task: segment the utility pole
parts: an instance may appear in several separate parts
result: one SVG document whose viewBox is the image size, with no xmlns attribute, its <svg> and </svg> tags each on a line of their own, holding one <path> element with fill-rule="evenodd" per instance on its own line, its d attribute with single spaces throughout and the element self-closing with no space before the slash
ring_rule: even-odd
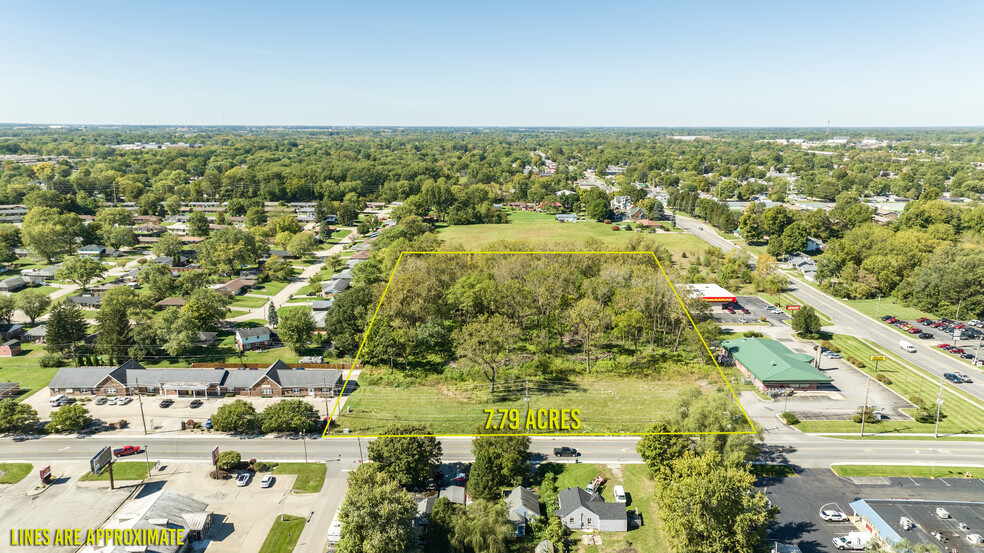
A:
<svg viewBox="0 0 984 553">
<path fill-rule="evenodd" d="M 142 403 L 142 395 L 139 388 L 139 383 L 137 379 L 135 379 L 135 383 L 136 391 L 138 399 L 143 427 L 143 431 L 144 435 L 147 435 L 147 426 Z"/>
<path fill-rule="evenodd" d="M 879 294 L 876 306 L 876 320 L 879 316 L 880 310 L 880 300 L 882 296 L 883 295 Z"/>
<path fill-rule="evenodd" d="M 864 438 L 865 424 L 867 414 L 869 391 L 870 387 L 871 377 L 869 376 L 866 386 L 864 405 L 861 415 L 861 437 Z"/>
<path fill-rule="evenodd" d="M 305 465 L 306 464 L 308 463 L 308 459 L 306 447 L 306 433 L 301 433 L 301 437 L 304 450 Z"/>
<path fill-rule="evenodd" d="M 935 425 L 934 432 L 934 437 L 937 438 L 939 437 L 939 431 L 938 431 L 941 412 L 941 408 L 943 401 L 943 388 L 944 384 L 942 376 L 940 380 L 940 385 L 939 394 L 937 402 L 937 409 Z"/>
<path fill-rule="evenodd" d="M 151 476 L 151 466 L 149 462 L 149 454 L 146 444 L 143 449 L 143 453 L 144 452 L 147 465 L 148 474 L 148 478 L 152 477 Z"/>
</svg>

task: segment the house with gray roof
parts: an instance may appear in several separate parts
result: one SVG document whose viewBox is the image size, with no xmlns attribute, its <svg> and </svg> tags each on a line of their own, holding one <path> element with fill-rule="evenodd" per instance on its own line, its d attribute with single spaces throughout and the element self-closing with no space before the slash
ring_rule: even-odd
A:
<svg viewBox="0 0 984 553">
<path fill-rule="evenodd" d="M 62 263 L 42 268 L 21 269 L 21 275 L 33 279 L 40 279 L 43 281 L 49 281 L 54 280 L 57 270 L 62 267 Z"/>
<path fill-rule="evenodd" d="M 627 518 L 626 504 L 605 502 L 598 493 L 589 493 L 583 489 L 574 487 L 561 490 L 558 494 L 559 508 L 554 514 L 560 517 L 565 527 L 574 530 L 590 530 L 627 532 Z"/>
<path fill-rule="evenodd" d="M 41 280 L 40 278 L 30 277 L 22 275 L 18 275 L 0 281 L 0 293 L 10 294 L 28 286 L 32 286 L 40 284 Z"/>
<path fill-rule="evenodd" d="M 46 339 L 46 325 L 43 324 L 25 331 L 19 338 L 21 342 L 38 343 L 44 343 Z"/>
<path fill-rule="evenodd" d="M 334 279 L 322 283 L 322 294 L 327 296 L 342 292 L 350 286 L 351 280 L 349 279 Z"/>
<path fill-rule="evenodd" d="M 541 513 L 537 494 L 527 488 L 518 485 L 516 488 L 506 493 L 505 501 L 509 519 L 515 527 L 517 537 L 525 536 L 526 526 L 529 520 L 541 517 Z"/>
<path fill-rule="evenodd" d="M 116 249 L 106 246 L 95 244 L 89 244 L 78 249 L 77 254 L 80 257 L 89 257 L 93 258 L 110 257 L 118 257 L 119 253 Z"/>
</svg>

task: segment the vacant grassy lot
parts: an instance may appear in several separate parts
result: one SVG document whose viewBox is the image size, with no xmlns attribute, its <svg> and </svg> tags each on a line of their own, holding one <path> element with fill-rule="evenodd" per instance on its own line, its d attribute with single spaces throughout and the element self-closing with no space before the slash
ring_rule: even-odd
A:
<svg viewBox="0 0 984 553">
<path fill-rule="evenodd" d="M 632 550 L 640 552 L 651 552 L 670 551 L 669 546 L 661 534 L 656 519 L 655 486 L 648 473 L 648 469 L 642 464 L 623 465 L 576 464 L 565 464 L 552 467 L 563 467 L 557 478 L 557 491 L 569 487 L 585 487 L 595 476 L 604 475 L 608 480 L 601 488 L 601 496 L 608 502 L 614 502 L 613 490 L 615 485 L 623 485 L 627 496 L 627 509 L 639 511 L 645 524 L 641 527 L 627 532 L 605 532 L 598 534 L 602 541 L 601 545 L 583 546 L 579 551 L 590 553 L 616 553 Z M 627 542 L 631 542 L 632 549 L 627 549 Z M 578 538 L 580 533 L 575 532 L 573 537 Z"/>
<path fill-rule="evenodd" d="M 287 284 L 287 282 L 269 281 L 253 289 L 250 293 L 260 295 L 273 296 L 280 292 Z"/>
<path fill-rule="evenodd" d="M 929 318 L 934 320 L 938 317 L 932 314 L 913 307 L 907 307 L 895 302 L 893 297 L 885 297 L 880 299 L 880 308 L 878 299 L 858 300 L 850 300 L 844 301 L 844 303 L 873 318 L 879 318 L 885 315 L 892 315 L 898 318 L 912 322 L 921 317 Z"/>
<path fill-rule="evenodd" d="M 319 463 L 279 463 L 272 473 L 276 475 L 297 475 L 292 489 L 297 492 L 310 493 L 319 493 L 323 485 L 327 469 L 325 464 Z"/>
<path fill-rule="evenodd" d="M 258 553 L 292 553 L 306 522 L 306 518 L 290 515 L 285 515 L 282 521 L 281 516 L 277 515 L 271 528 Z"/>
<path fill-rule="evenodd" d="M 494 398 L 490 397 L 487 385 L 478 383 L 451 387 L 437 383 L 429 383 L 403 388 L 364 386 L 356 390 L 347 401 L 345 412 L 336 417 L 338 425 L 334 432 L 344 427 L 362 434 L 377 434 L 390 425 L 400 422 L 421 422 L 437 434 L 470 434 L 486 426 L 488 419 L 485 409 L 508 409 L 517 411 L 519 428 L 501 428 L 498 433 L 609 433 L 642 432 L 652 422 L 668 417 L 672 402 L 681 390 L 696 386 L 693 381 L 658 381 L 641 378 L 624 378 L 601 374 L 581 376 L 570 382 L 549 381 L 533 382 L 530 387 L 530 410 L 549 409 L 580 409 L 581 427 L 576 430 L 540 430 L 526 427 L 527 410 L 523 397 L 525 382 L 499 383 L 500 393 Z M 502 415 L 497 411 L 492 420 L 493 427 L 501 427 Z M 718 384 L 719 376 L 711 385 Z"/>
<path fill-rule="evenodd" d="M 14 484 L 24 479 L 32 470 L 32 464 L 28 463 L 0 463 L 0 484 Z"/>
<path fill-rule="evenodd" d="M 146 462 L 142 460 L 140 461 L 115 462 L 113 466 L 113 475 L 115 481 L 130 480 L 142 480 L 148 477 L 148 470 Z M 109 471 L 107 467 L 98 476 L 94 476 L 91 472 L 88 472 L 80 478 L 80 481 L 109 481 Z"/>
<path fill-rule="evenodd" d="M 579 242 L 587 238 L 596 238 L 607 245 L 624 244 L 632 237 L 640 234 L 630 231 L 612 231 L 609 225 L 592 221 L 573 223 L 559 223 L 554 215 L 531 212 L 510 212 L 510 224 L 491 224 L 446 226 L 437 230 L 441 238 L 447 242 L 460 244 L 467 249 L 481 249 L 482 245 L 499 240 L 526 240 L 537 243 Z M 690 234 L 680 233 L 658 232 L 653 234 L 644 233 L 640 236 L 654 237 L 672 253 L 676 255 L 684 251 L 691 252 L 703 251 L 707 246 L 704 242 Z"/>
<path fill-rule="evenodd" d="M 941 434 L 984 434 L 984 411 L 955 393 L 951 384 L 945 383 L 944 390 L 943 417 L 939 429 Z M 894 355 L 888 355 L 886 361 L 878 362 L 878 371 L 891 380 L 890 388 L 904 397 L 919 396 L 928 404 L 934 404 L 939 391 L 939 382 L 921 376 L 922 372 L 906 367 Z M 866 368 L 860 369 L 874 378 L 874 362 L 868 361 L 870 355 L 881 355 L 886 353 L 853 336 L 836 335 L 832 341 L 841 351 L 845 358 L 850 355 L 865 362 Z M 866 426 L 866 433 L 932 433 L 935 426 L 931 423 L 924 424 L 913 421 L 886 421 Z M 795 425 L 799 430 L 812 433 L 835 432 L 860 432 L 860 425 L 849 421 L 805 421 Z M 873 381 L 872 386 L 881 385 Z"/>
<path fill-rule="evenodd" d="M 296 309 L 300 309 L 305 310 L 309 312 L 311 311 L 310 305 L 286 305 L 277 309 L 278 316 L 283 318 L 286 313 L 290 310 Z"/>
<path fill-rule="evenodd" d="M 979 476 L 984 474 L 984 468 L 978 467 L 923 466 L 866 465 L 831 465 L 832 471 L 839 476 L 850 477 L 916 477 L 927 478 L 934 477 L 963 478 L 968 471 L 972 476 Z"/>
</svg>

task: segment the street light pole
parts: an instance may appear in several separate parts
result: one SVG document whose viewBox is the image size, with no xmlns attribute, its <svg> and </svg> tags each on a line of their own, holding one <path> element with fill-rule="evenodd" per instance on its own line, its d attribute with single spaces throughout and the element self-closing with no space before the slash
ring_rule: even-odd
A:
<svg viewBox="0 0 984 553">
<path fill-rule="evenodd" d="M 143 408 L 142 401 L 142 394 L 140 393 L 139 382 L 135 377 L 135 384 L 141 416 L 143 427 L 143 431 L 144 435 L 147 435 L 147 426 Z"/>
<path fill-rule="evenodd" d="M 879 294 L 876 306 L 876 320 L 879 316 L 880 310 L 880 300 L 882 296 L 883 295 Z"/>
<path fill-rule="evenodd" d="M 939 438 L 939 433 L 938 431 L 941 412 L 941 406 L 943 402 L 943 380 L 941 377 L 940 384 L 939 396 L 937 402 L 937 411 L 934 432 L 934 437 Z"/>
<path fill-rule="evenodd" d="M 871 377 L 869 376 L 866 386 L 864 405 L 861 415 L 861 437 L 864 438 L 865 422 L 867 413 L 869 392 L 870 387 Z"/>
</svg>

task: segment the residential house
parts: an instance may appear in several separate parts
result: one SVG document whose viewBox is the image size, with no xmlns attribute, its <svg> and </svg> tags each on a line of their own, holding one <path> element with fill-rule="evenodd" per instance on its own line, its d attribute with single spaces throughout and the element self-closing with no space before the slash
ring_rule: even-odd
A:
<svg viewBox="0 0 984 553">
<path fill-rule="evenodd" d="M 168 308 L 182 308 L 185 304 L 185 300 L 180 297 L 170 297 L 162 300 L 154 304 L 153 308 L 158 310 L 162 310 Z"/>
<path fill-rule="evenodd" d="M 18 204 L 8 204 L 6 205 L 0 205 L 0 223 L 19 223 L 23 222 L 23 219 L 29 210 L 26 206 Z"/>
<path fill-rule="evenodd" d="M 467 505 L 468 498 L 465 487 L 461 486 L 450 486 L 441 490 L 440 491 L 438 497 L 442 497 L 446 498 L 453 503 L 463 505 Z"/>
<path fill-rule="evenodd" d="M 77 256 L 82 257 L 98 258 L 105 257 L 118 257 L 119 253 L 116 249 L 102 245 L 92 244 L 81 247 L 77 252 Z"/>
<path fill-rule="evenodd" d="M 558 214 L 556 217 L 558 221 L 564 223 L 566 222 L 573 223 L 577 222 L 577 214 Z"/>
<path fill-rule="evenodd" d="M 0 344 L 0 357 L 11 357 L 16 355 L 21 352 L 21 344 L 19 340 L 13 339 Z"/>
<path fill-rule="evenodd" d="M 610 203 L 611 208 L 614 210 L 620 210 L 624 211 L 629 209 L 632 204 L 632 198 L 629 196 L 615 196 Z"/>
<path fill-rule="evenodd" d="M 326 320 L 329 313 L 328 311 L 312 311 L 311 317 L 317 330 L 324 330 L 326 325 Z"/>
<path fill-rule="evenodd" d="M 0 341 L 5 341 L 16 338 L 24 333 L 23 325 L 17 324 L 3 323 L 5 324 L 0 324 Z"/>
<path fill-rule="evenodd" d="M 326 311 L 332 307 L 333 303 L 333 299 L 328 299 L 326 300 L 316 300 L 312 302 L 311 306 L 312 312 Z"/>
<path fill-rule="evenodd" d="M 39 278 L 20 275 L 5 279 L 0 282 L 0 293 L 10 294 L 26 287 L 38 285 L 43 281 Z"/>
<path fill-rule="evenodd" d="M 357 259 L 353 257 L 348 259 L 345 264 L 348 269 L 354 268 L 357 265 L 366 261 L 365 259 Z"/>
<path fill-rule="evenodd" d="M 505 501 L 509 519 L 515 527 L 517 537 L 523 537 L 526 533 L 526 526 L 529 521 L 541 516 L 539 505 L 539 497 L 532 491 L 522 486 L 519 486 L 506 493 Z"/>
<path fill-rule="evenodd" d="M 557 196 L 563 196 L 576 195 L 577 193 L 573 191 L 564 189 L 559 191 L 554 194 Z"/>
<path fill-rule="evenodd" d="M 101 305 L 102 298 L 89 294 L 78 295 L 69 297 L 68 301 L 76 304 L 83 309 L 98 309 Z"/>
<path fill-rule="evenodd" d="M 814 252 L 819 252 L 825 248 L 824 242 L 818 239 L 811 237 L 807 237 L 807 245 L 805 250 L 807 253 Z"/>
<path fill-rule="evenodd" d="M 589 493 L 580 487 L 562 489 L 558 494 L 559 508 L 554 514 L 560 517 L 565 527 L 574 530 L 589 530 L 626 532 L 628 520 L 625 503 L 609 503 L 604 501 L 598 493 Z"/>
<path fill-rule="evenodd" d="M 322 282 L 322 295 L 328 296 L 342 292 L 349 287 L 351 280 L 349 279 L 334 279 L 326 282 Z"/>
<path fill-rule="evenodd" d="M 285 250 L 270 250 L 267 256 L 267 258 L 274 256 L 276 256 L 282 259 L 295 259 L 298 257 L 291 254 Z"/>
<path fill-rule="evenodd" d="M 266 326 L 252 328 L 241 328 L 236 330 L 236 347 L 241 350 L 246 351 L 254 349 L 270 347 L 273 343 L 272 331 Z"/>
<path fill-rule="evenodd" d="M 237 278 L 220 285 L 213 286 L 214 291 L 233 296 L 241 295 L 256 286 L 256 281 L 242 278 Z"/>
<path fill-rule="evenodd" d="M 216 339 L 218 332 L 204 331 L 197 334 L 197 340 L 196 345 L 206 347 L 215 345 Z"/>
<path fill-rule="evenodd" d="M 49 281 L 54 280 L 57 270 L 62 267 L 61 263 L 47 267 L 39 268 L 25 269 L 21 270 L 21 276 L 29 278 L 36 282 L 39 278 L 42 281 Z"/>
<path fill-rule="evenodd" d="M 19 339 L 22 343 L 26 342 L 33 343 L 44 343 L 46 339 L 46 325 L 42 324 L 26 331 L 21 336 L 20 334 Z"/>
<path fill-rule="evenodd" d="M 638 207 L 631 207 L 628 211 L 629 218 L 635 221 L 643 220 L 644 219 L 648 219 L 648 215 L 645 209 Z"/>
<path fill-rule="evenodd" d="M 5 398 L 13 398 L 20 390 L 18 382 L 2 382 L 0 385 L 0 399 Z"/>
</svg>

